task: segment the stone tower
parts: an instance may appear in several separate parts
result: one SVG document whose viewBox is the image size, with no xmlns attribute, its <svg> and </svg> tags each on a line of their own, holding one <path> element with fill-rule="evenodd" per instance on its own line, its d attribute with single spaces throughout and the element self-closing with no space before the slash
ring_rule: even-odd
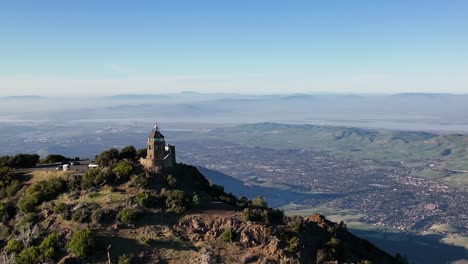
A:
<svg viewBox="0 0 468 264">
<path fill-rule="evenodd" d="M 164 137 L 160 131 L 158 125 L 156 124 L 153 129 L 151 133 L 147 136 L 147 154 L 146 158 L 140 159 L 140 163 L 148 170 L 152 170 L 158 172 L 165 168 L 170 168 L 174 166 L 176 162 L 175 150 L 175 146 L 166 144 Z"/>
<path fill-rule="evenodd" d="M 156 124 L 153 129 L 151 133 L 149 134 L 147 142 L 147 156 L 146 158 L 150 160 L 161 160 L 164 158 L 165 154 L 165 149 L 166 145 L 164 137 L 160 132 L 159 130 L 159 126 Z"/>
</svg>

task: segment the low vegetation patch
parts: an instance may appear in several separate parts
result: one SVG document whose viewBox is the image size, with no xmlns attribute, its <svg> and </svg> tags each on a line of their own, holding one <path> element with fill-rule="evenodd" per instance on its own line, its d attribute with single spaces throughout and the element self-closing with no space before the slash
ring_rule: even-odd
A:
<svg viewBox="0 0 468 264">
<path fill-rule="evenodd" d="M 95 247 L 96 247 L 97 241 L 96 243 L 96 238 L 92 232 L 88 229 L 89 230 L 79 230 L 74 233 L 69 241 L 66 246 L 69 252 L 73 254 L 78 257 L 84 257 L 90 255 Z"/>
<path fill-rule="evenodd" d="M 45 201 L 48 201 L 57 197 L 61 193 L 65 191 L 66 187 L 65 181 L 60 178 L 53 178 L 32 185 L 26 189 L 26 193 L 18 202 L 18 207 L 21 211 L 26 212 L 31 212 L 35 210 L 38 205 Z"/>
<path fill-rule="evenodd" d="M 134 209 L 124 208 L 117 214 L 117 220 L 122 223 L 125 224 L 133 224 L 137 217 L 137 213 Z"/>
</svg>

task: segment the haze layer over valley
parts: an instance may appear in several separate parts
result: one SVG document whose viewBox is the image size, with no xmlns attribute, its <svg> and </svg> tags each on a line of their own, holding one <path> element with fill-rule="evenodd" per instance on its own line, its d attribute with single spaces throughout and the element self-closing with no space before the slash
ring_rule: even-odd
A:
<svg viewBox="0 0 468 264">
<path fill-rule="evenodd" d="M 468 131 L 468 95 L 442 94 L 406 94 L 384 95 L 334 94 L 303 94 L 259 95 L 223 94 L 204 94 L 192 92 L 174 94 L 146 95 L 124 95 L 101 97 L 4 97 L 0 98 L 0 121 L 13 122 L 20 120 L 39 122 L 45 121 L 60 122 L 126 122 L 130 121 L 153 122 L 156 118 L 159 122 L 170 123 L 208 123 L 220 125 L 265 122 L 326 125 L 425 131 L 464 133 Z"/>
<path fill-rule="evenodd" d="M 226 186 L 226 190 L 240 196 L 254 197 L 262 194 L 272 206 L 284 208 L 290 214 L 322 213 L 337 221 L 343 220 L 357 232 L 393 254 L 400 251 L 418 263 L 437 263 L 466 258 L 468 217 L 467 185 L 468 165 L 468 125 L 466 95 L 425 94 L 373 95 L 336 95 L 324 94 L 302 95 L 274 95 L 254 96 L 248 95 L 183 93 L 162 95 L 130 95 L 95 98 L 3 98 L 0 143 L 1 155 L 14 154 L 19 150 L 44 156 L 51 153 L 92 158 L 110 146 L 120 148 L 130 144 L 144 148 L 140 139 L 147 134 L 147 128 L 156 121 L 160 122 L 165 133 L 177 146 L 179 161 L 195 165 L 212 181 Z M 431 254 L 422 254 L 421 242 L 431 246 Z M 403 246 L 398 241 L 403 238 L 416 243 Z"/>
</svg>

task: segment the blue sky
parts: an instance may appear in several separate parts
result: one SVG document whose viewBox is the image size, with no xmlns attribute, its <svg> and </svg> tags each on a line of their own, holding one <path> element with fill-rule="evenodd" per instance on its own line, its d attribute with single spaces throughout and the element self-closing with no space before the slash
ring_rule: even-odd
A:
<svg viewBox="0 0 468 264">
<path fill-rule="evenodd" d="M 58 1 L 8 1 L 0 1 L 0 95 L 19 95 L 30 94 L 53 95 L 141 93 L 162 93 L 183 91 L 260 93 L 333 92 L 360 93 L 434 92 L 468 93 L 468 1 L 459 0 L 419 1 L 334 0 L 326 1 L 224 0 L 208 1 L 106 1 L 102 0 Z"/>
</svg>

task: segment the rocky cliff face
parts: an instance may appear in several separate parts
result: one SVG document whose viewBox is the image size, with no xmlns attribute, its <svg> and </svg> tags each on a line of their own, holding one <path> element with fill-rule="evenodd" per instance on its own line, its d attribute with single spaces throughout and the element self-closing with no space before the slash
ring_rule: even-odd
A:
<svg viewBox="0 0 468 264">
<path fill-rule="evenodd" d="M 291 226 L 286 225 L 270 225 L 263 223 L 244 222 L 240 214 L 222 216 L 198 214 L 184 216 L 177 225 L 182 231 L 181 236 L 201 248 L 200 253 L 199 263 L 398 263 L 394 258 L 374 246 L 370 243 L 353 235 L 347 231 L 345 227 L 327 220 L 321 215 L 317 214 L 306 217 L 299 222 L 299 229 L 296 233 L 291 230 Z M 232 241 L 223 241 L 223 233 L 230 229 L 232 233 Z"/>
</svg>

